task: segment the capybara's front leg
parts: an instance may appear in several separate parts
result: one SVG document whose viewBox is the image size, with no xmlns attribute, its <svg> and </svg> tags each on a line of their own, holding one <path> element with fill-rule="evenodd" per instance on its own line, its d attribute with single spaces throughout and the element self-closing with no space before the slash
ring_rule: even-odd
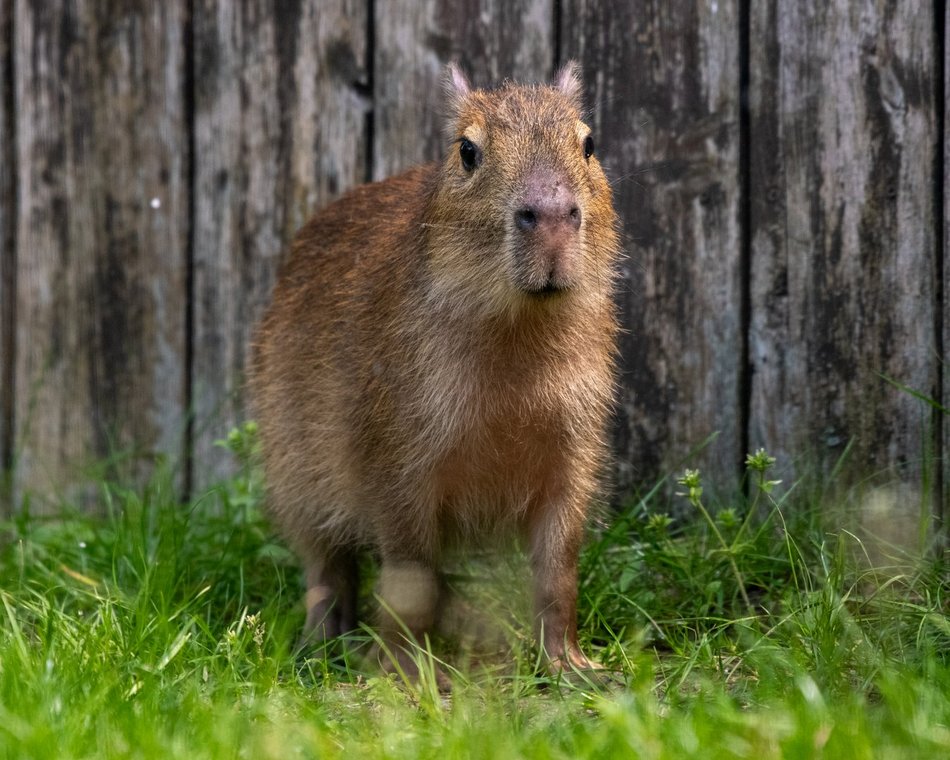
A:
<svg viewBox="0 0 950 760">
<path fill-rule="evenodd" d="M 583 531 L 583 511 L 572 509 L 568 504 L 561 503 L 552 505 L 538 516 L 530 526 L 528 535 L 530 558 L 533 575 L 535 622 L 536 635 L 552 670 L 590 669 L 599 667 L 584 655 L 578 644 L 576 618 L 578 557 Z"/>
</svg>

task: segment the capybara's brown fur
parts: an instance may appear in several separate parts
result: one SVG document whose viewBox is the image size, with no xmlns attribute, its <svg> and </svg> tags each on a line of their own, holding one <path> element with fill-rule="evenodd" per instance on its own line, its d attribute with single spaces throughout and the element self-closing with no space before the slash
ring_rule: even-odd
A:
<svg viewBox="0 0 950 760">
<path fill-rule="evenodd" d="M 605 430 L 613 394 L 616 322 L 612 300 L 613 274 L 619 246 L 610 189 L 580 114 L 580 83 L 575 65 L 569 63 L 550 86 L 505 85 L 494 91 L 473 90 L 455 66 L 446 71 L 448 116 L 445 159 L 354 190 L 313 217 L 298 233 L 257 336 L 250 382 L 262 440 L 270 513 L 306 566 L 308 636 L 322 640 L 356 626 L 356 550 L 369 546 L 381 558 L 379 630 L 397 653 L 403 629 L 421 638 L 437 620 L 440 558 L 447 546 L 503 531 L 520 535 L 531 560 L 539 640 L 554 667 L 590 667 L 576 637 L 577 560 L 588 505 L 595 495 L 607 450 Z"/>
</svg>

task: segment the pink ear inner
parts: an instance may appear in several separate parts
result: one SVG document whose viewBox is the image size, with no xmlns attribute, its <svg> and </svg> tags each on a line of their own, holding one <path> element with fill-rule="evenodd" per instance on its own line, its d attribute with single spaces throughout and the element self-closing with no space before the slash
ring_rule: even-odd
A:
<svg viewBox="0 0 950 760">
<path fill-rule="evenodd" d="M 566 97 L 578 106 L 580 105 L 582 86 L 580 75 L 581 71 L 579 65 L 576 61 L 570 60 L 557 73 L 555 79 L 555 87 Z"/>
<path fill-rule="evenodd" d="M 452 98 L 459 99 L 469 94 L 471 90 L 471 86 L 465 75 L 456 63 L 452 62 L 447 67 L 444 81 L 449 94 Z"/>
</svg>

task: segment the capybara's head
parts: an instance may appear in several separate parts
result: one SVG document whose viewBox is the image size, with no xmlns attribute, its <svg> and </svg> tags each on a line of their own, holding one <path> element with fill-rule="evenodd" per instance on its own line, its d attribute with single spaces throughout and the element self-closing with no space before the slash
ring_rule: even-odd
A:
<svg viewBox="0 0 950 760">
<path fill-rule="evenodd" d="M 581 118 L 580 81 L 576 64 L 567 64 L 551 85 L 522 86 L 508 83 L 495 90 L 473 89 L 457 66 L 448 67 L 445 78 L 448 108 L 445 136 L 448 144 L 428 224 L 438 243 L 432 247 L 435 284 L 453 290 L 467 283 L 466 290 L 478 290 L 491 310 L 606 294 L 609 290 L 617 246 L 616 219 L 612 205 L 610 187 L 597 157 L 591 128 Z"/>
</svg>

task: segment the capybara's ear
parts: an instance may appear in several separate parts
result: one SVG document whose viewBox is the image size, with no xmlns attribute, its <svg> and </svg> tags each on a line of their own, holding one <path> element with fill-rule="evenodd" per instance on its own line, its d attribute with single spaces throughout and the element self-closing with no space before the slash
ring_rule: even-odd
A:
<svg viewBox="0 0 950 760">
<path fill-rule="evenodd" d="M 446 97 L 448 112 L 454 116 L 460 112 L 462 102 L 471 91 L 470 82 L 457 63 L 451 62 L 446 66 L 443 78 L 443 87 Z"/>
<path fill-rule="evenodd" d="M 581 111 L 582 105 L 582 92 L 581 69 L 580 65 L 574 60 L 570 60 L 556 73 L 554 84 L 555 88 L 568 98 L 577 109 Z"/>
</svg>

